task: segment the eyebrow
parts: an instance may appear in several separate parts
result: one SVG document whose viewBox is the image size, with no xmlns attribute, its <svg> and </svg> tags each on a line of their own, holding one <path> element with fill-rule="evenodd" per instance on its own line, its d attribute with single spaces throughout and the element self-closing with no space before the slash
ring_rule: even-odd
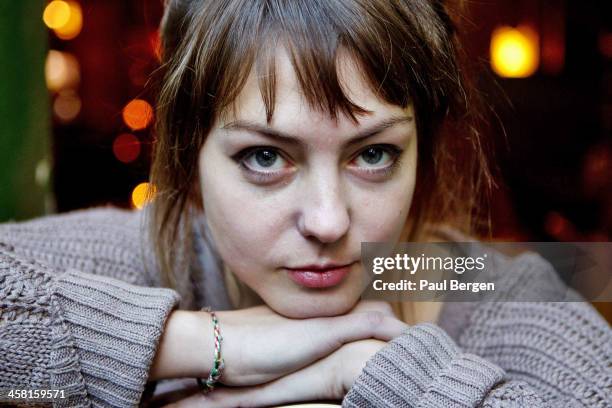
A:
<svg viewBox="0 0 612 408">
<path fill-rule="evenodd" d="M 257 133 L 280 142 L 296 144 L 305 144 L 299 138 L 291 135 L 251 121 L 245 120 L 236 120 L 225 125 L 221 129 L 236 130 L 245 130 L 250 132 Z M 378 134 L 387 129 L 401 123 L 412 122 L 413 116 L 395 116 L 384 120 L 370 127 L 359 132 L 345 143 L 348 146 L 353 145 Z"/>
</svg>

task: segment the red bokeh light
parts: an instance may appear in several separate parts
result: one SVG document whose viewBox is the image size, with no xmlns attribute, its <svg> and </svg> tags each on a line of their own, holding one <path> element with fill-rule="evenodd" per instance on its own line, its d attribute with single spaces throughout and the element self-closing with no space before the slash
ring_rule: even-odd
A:
<svg viewBox="0 0 612 408">
<path fill-rule="evenodd" d="M 113 144 L 113 152 L 116 158 L 120 161 L 125 163 L 129 163 L 137 159 L 139 155 L 141 150 L 141 146 L 140 142 L 137 137 L 128 133 L 119 135 L 114 141 Z"/>
</svg>

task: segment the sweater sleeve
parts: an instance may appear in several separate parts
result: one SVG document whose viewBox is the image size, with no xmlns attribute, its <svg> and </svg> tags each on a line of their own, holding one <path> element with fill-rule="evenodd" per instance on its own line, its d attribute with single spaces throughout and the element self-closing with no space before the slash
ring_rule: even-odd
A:
<svg viewBox="0 0 612 408">
<path fill-rule="evenodd" d="M 409 328 L 372 357 L 343 401 L 343 407 L 473 407 L 477 406 L 492 407 L 540 407 L 542 401 L 527 384 L 507 380 L 504 370 L 498 366 L 476 355 L 462 352 L 453 340 L 438 326 L 428 323 L 424 323 Z"/>
<path fill-rule="evenodd" d="M 17 388 L 48 388 L 65 390 L 66 399 L 54 401 L 55 406 L 136 406 L 139 402 L 147 381 L 149 371 L 166 319 L 179 300 L 177 293 L 169 289 L 136 286 L 115 278 L 87 273 L 70 266 L 50 265 L 18 253 L 13 245 L 0 241 L 0 389 Z"/>
<path fill-rule="evenodd" d="M 346 407 L 497 407 L 612 407 L 612 332 L 608 323 L 585 301 L 567 302 L 481 302 L 475 307 L 468 307 L 470 314 L 456 342 L 439 326 L 427 323 L 414 326 L 388 344 L 370 359 L 342 403 Z M 513 260 L 511 278 L 516 282 L 513 291 L 529 291 L 537 294 L 555 291 L 569 294 L 568 298 L 578 299 L 579 295 L 562 284 L 550 264 L 537 255 L 527 254 Z"/>
</svg>

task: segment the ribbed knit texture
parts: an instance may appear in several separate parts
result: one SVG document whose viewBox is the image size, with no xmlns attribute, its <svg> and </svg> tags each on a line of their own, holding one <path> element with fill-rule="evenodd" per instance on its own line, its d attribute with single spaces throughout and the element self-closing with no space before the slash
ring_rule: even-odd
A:
<svg viewBox="0 0 612 408">
<path fill-rule="evenodd" d="M 199 222 L 195 230 L 195 261 L 176 290 L 157 288 L 160 281 L 151 247 L 143 236 L 141 210 L 136 212 L 107 207 L 76 211 L 21 222 L 0 224 L 0 387 L 63 388 L 70 396 L 56 406 L 136 406 L 141 400 L 154 354 L 166 320 L 171 310 L 179 305 L 188 308 L 210 305 L 216 308 L 227 308 L 229 304 L 218 260 L 206 241 Z M 482 302 L 445 304 L 438 325 L 422 324 L 411 327 L 372 357 L 343 401 L 344 407 L 612 407 L 612 334 L 609 326 L 588 303 Z M 578 296 L 563 285 L 547 262 L 537 255 L 527 254 L 511 260 L 499 255 L 501 274 L 495 278 L 518 291 L 529 291 L 532 296 L 568 294 L 570 298 Z"/>
<path fill-rule="evenodd" d="M 462 353 L 455 344 L 442 329 L 432 324 L 420 324 L 407 329 L 405 334 L 393 340 L 390 345 L 374 356 L 368 363 L 343 404 L 348 407 L 379 406 L 413 406 L 432 407 L 473 407 L 481 400 L 484 393 L 503 380 L 504 373 L 502 369 L 475 355 Z"/>
<path fill-rule="evenodd" d="M 453 303 L 445 304 L 439 319 L 439 326 L 424 324 L 412 327 L 372 358 L 342 403 L 346 407 L 475 407 L 612 407 L 612 332 L 607 322 L 586 302 L 505 302 L 502 298 L 521 298 L 580 299 L 576 292 L 564 285 L 548 262 L 535 253 L 525 253 L 511 260 L 498 252 L 494 257 L 498 265 L 484 281 L 495 281 L 504 291 L 489 298 L 498 301 Z"/>
<path fill-rule="evenodd" d="M 140 257 L 137 223 L 133 213 L 111 209 L 96 209 L 43 218 L 21 223 L 0 224 L 0 388 L 49 388 L 64 389 L 69 398 L 57 401 L 56 406 L 136 406 L 140 401 L 166 318 L 180 299 L 174 290 L 141 286 L 151 283 L 145 273 Z"/>
</svg>

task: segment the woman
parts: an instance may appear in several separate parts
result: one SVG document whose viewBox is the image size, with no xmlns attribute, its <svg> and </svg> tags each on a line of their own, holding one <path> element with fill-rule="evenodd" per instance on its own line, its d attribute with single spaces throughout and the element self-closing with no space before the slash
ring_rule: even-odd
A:
<svg viewBox="0 0 612 408">
<path fill-rule="evenodd" d="M 388 0 L 294 1 L 237 0 L 215 1 L 168 1 L 162 25 L 163 51 L 157 112 L 157 141 L 151 179 L 159 190 L 154 202 L 140 213 L 102 207 L 0 226 L 1 388 L 62 388 L 67 396 L 57 404 L 132 406 L 146 401 L 145 385 L 161 379 L 195 377 L 217 384 L 217 389 L 176 401 L 176 406 L 267 406 L 300 401 L 335 400 L 348 407 L 475 406 L 610 406 L 610 327 L 587 303 L 449 304 L 442 309 L 417 303 L 396 307 L 400 320 L 386 303 L 361 301 L 360 242 L 451 239 L 454 231 L 469 231 L 478 195 L 490 179 L 464 78 L 452 23 L 441 2 Z M 556 279 L 548 264 L 534 254 L 509 260 L 498 254 L 508 271 L 518 275 L 538 271 L 545 281 Z M 220 379 L 212 374 L 224 359 Z M 451 224 L 450 231 L 429 226 Z M 217 314 L 198 310 L 209 305 Z"/>
</svg>

